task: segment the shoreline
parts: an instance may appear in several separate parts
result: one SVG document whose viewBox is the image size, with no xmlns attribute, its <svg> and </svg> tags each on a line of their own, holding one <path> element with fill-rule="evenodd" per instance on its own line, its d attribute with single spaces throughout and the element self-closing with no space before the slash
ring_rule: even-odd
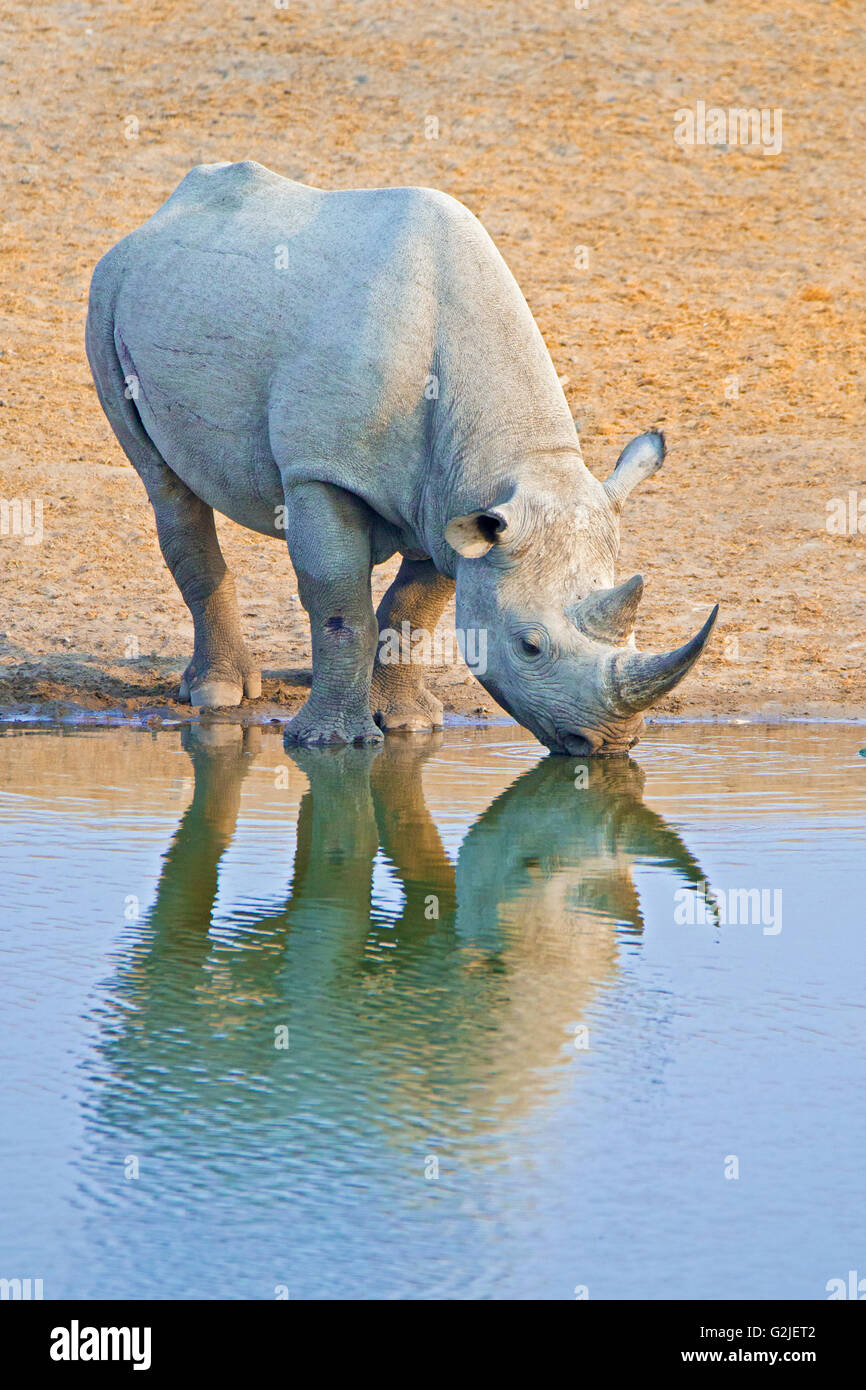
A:
<svg viewBox="0 0 866 1390">
<path fill-rule="evenodd" d="M 120 706 L 95 708 L 69 701 L 47 700 L 0 705 L 0 736 L 14 730 L 67 728 L 76 729 L 128 728 L 152 731 L 204 724 L 227 723 L 250 727 L 286 726 L 296 713 L 265 699 L 239 706 L 203 711 L 175 703 L 144 703 L 133 709 Z M 789 725 L 840 726 L 853 728 L 866 726 L 866 716 L 835 710 L 821 712 L 755 711 L 748 715 L 700 712 L 678 713 L 657 713 L 647 719 L 645 735 L 657 727 L 699 726 L 780 727 Z M 514 719 L 500 711 L 484 714 L 445 710 L 443 729 L 464 728 L 479 729 L 520 727 Z M 395 734 L 388 737 L 425 737 L 429 734 Z"/>
</svg>

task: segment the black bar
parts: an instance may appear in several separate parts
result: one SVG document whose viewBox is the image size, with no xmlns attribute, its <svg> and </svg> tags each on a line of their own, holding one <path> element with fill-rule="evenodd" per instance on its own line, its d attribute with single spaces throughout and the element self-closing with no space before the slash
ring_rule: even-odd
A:
<svg viewBox="0 0 866 1390">
<path fill-rule="evenodd" d="M 315 1355 L 324 1369 L 342 1352 L 369 1376 L 370 1342 L 378 1319 L 371 1320 L 368 1303 L 327 1304 L 306 1302 L 10 1301 L 0 1303 L 0 1330 L 6 1366 L 13 1364 L 19 1377 L 35 1371 L 62 1380 L 71 1376 L 150 1375 L 191 1371 L 219 1376 L 256 1374 L 267 1366 L 292 1376 L 299 1350 Z M 641 1370 L 723 1368 L 804 1366 L 825 1376 L 858 1364 L 864 1329 L 862 1311 L 844 1301 L 606 1302 L 578 1301 L 552 1318 L 551 1332 L 566 1335 L 575 1371 L 592 1363 L 596 1373 Z M 448 1324 L 459 1324 L 467 1313 L 465 1304 L 453 1303 L 447 1309 L 417 1310 L 390 1304 L 387 1311 L 388 1340 L 401 1326 L 423 1339 L 423 1369 L 415 1363 L 414 1371 L 428 1380 L 438 1361 L 452 1374 L 462 1358 L 445 1334 Z M 476 1355 L 493 1360 L 521 1337 L 522 1312 L 511 1307 L 501 1343 L 474 1343 Z M 479 1314 L 476 1307 L 465 1333 L 477 1332 Z M 533 1328 L 538 1325 L 539 1305 L 533 1304 L 529 1317 Z M 92 1348 L 106 1354 L 104 1360 L 84 1359 Z M 498 1318 L 493 1308 L 484 1307 L 483 1320 Z M 354 1315 L 364 1342 L 354 1340 Z M 116 1338 L 101 1329 L 124 1329 Z M 111 1359 L 115 1351 L 127 1360 Z M 545 1359 L 556 1350 L 549 1345 Z"/>
</svg>

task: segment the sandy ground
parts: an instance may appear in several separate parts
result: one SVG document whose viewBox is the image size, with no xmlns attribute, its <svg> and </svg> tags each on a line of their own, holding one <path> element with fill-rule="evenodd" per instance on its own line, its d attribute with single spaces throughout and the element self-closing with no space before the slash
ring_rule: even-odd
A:
<svg viewBox="0 0 866 1390">
<path fill-rule="evenodd" d="M 587 465 L 604 477 L 627 438 L 650 426 L 664 426 L 671 451 L 663 472 L 631 500 L 623 525 L 622 577 L 641 569 L 649 583 L 637 636 L 644 650 L 672 648 L 695 630 L 717 598 L 723 615 L 711 652 L 663 710 L 687 716 L 866 715 L 865 534 L 828 534 L 827 503 L 854 493 L 866 516 L 866 466 L 862 441 L 865 264 L 862 221 L 866 108 L 862 88 L 866 40 L 859 0 L 652 4 L 509 0 L 460 6 L 427 0 L 404 3 L 186 3 L 26 5 L 15 0 L 0 27 L 0 130 L 5 192 L 0 210 L 0 501 L 42 502 L 44 539 L 31 545 L 8 511 L 0 541 L 0 708 L 150 709 L 170 706 L 191 647 L 192 625 L 159 555 L 146 495 L 100 413 L 83 350 L 88 275 L 102 252 L 151 213 L 196 162 L 254 158 L 281 173 L 327 188 L 427 183 L 461 198 L 482 218 L 515 273 L 542 328 L 581 431 Z M 236 578 L 248 642 L 266 670 L 264 713 L 296 709 L 309 682 L 309 639 L 285 549 L 223 521 L 219 531 Z M 782 108 L 783 150 L 676 145 L 674 112 L 696 104 Z M 432 682 L 449 709 L 467 713 L 494 705 L 464 669 L 436 671 Z M 392 577 L 395 561 L 375 573 L 377 597 Z"/>
</svg>

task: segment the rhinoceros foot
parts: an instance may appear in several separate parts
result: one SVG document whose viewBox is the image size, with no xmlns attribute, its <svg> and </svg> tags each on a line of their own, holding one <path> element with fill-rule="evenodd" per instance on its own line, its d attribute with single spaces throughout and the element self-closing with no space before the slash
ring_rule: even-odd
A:
<svg viewBox="0 0 866 1390">
<path fill-rule="evenodd" d="M 181 702 L 202 708 L 230 707 L 239 705 L 244 697 L 257 700 L 261 695 L 261 674 L 255 670 L 225 672 L 220 670 L 197 671 L 191 663 L 182 677 L 178 697 Z"/>
<path fill-rule="evenodd" d="M 286 727 L 284 737 L 287 742 L 308 746 L 343 744 L 368 744 L 381 743 L 384 737 L 369 715 L 354 716 L 335 711 L 331 714 L 310 708 L 309 701 Z"/>
<path fill-rule="evenodd" d="M 425 687 L 420 685 L 407 689 L 390 688 L 387 680 L 377 680 L 378 670 L 374 675 L 371 702 L 373 717 L 380 728 L 389 732 L 427 732 L 443 727 L 443 706 Z"/>
</svg>

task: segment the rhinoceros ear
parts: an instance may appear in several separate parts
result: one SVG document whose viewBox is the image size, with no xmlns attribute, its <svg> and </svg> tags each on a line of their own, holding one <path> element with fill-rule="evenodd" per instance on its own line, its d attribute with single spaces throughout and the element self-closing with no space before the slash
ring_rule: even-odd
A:
<svg viewBox="0 0 866 1390">
<path fill-rule="evenodd" d="M 663 432 L 652 431 L 641 435 L 629 443 L 620 455 L 613 473 L 603 485 L 615 510 L 620 510 L 626 498 L 636 485 L 644 481 L 659 469 L 667 453 Z"/>
<path fill-rule="evenodd" d="M 513 508 L 508 502 L 478 512 L 453 518 L 445 527 L 445 539 L 452 548 L 465 558 L 479 558 L 487 554 L 494 544 L 502 544 L 514 522 Z"/>
</svg>

